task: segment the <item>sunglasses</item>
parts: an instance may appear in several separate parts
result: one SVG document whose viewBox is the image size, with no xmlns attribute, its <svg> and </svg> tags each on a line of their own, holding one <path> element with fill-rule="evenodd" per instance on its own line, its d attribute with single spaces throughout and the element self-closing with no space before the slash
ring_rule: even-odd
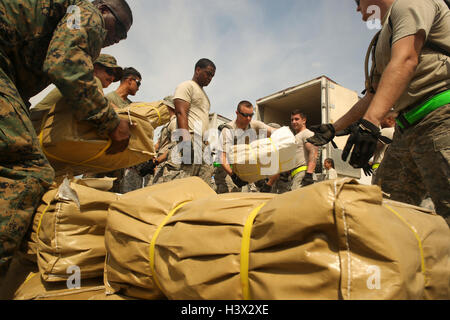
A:
<svg viewBox="0 0 450 320">
<path fill-rule="evenodd" d="M 254 115 L 254 113 L 244 113 L 240 111 L 237 112 L 242 115 L 242 116 L 246 118 L 248 117 L 252 118 Z"/>
<path fill-rule="evenodd" d="M 105 68 L 105 72 L 110 76 L 115 76 L 115 73 L 113 69 L 109 68 Z"/>
<path fill-rule="evenodd" d="M 105 4 L 104 4 L 109 10 L 111 12 L 115 19 L 115 32 L 117 36 L 118 36 L 120 40 L 123 40 L 127 38 L 127 30 L 125 26 L 122 22 L 118 17 L 114 11 L 109 5 Z"/>
<path fill-rule="evenodd" d="M 360 5 L 360 0 L 355 0 L 357 6 L 359 7 Z"/>
<path fill-rule="evenodd" d="M 141 80 L 138 80 L 134 78 L 130 78 L 135 81 L 138 87 L 142 86 L 141 85 Z"/>
</svg>

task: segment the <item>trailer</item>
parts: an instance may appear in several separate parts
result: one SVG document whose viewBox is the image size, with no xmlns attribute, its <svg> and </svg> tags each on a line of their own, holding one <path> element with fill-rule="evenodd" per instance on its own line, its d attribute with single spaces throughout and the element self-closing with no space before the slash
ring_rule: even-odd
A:
<svg viewBox="0 0 450 320">
<path fill-rule="evenodd" d="M 256 118 L 266 123 L 276 123 L 282 126 L 290 126 L 290 113 L 297 109 L 301 110 L 307 117 L 307 127 L 320 124 L 333 123 L 346 113 L 360 98 L 356 91 L 345 88 L 324 75 L 310 81 L 279 91 L 256 101 Z M 336 170 L 339 176 L 344 177 L 361 178 L 361 169 L 355 169 L 341 159 L 342 152 L 348 137 L 335 137 L 335 141 L 339 149 L 335 149 L 329 144 L 319 148 L 319 155 L 318 164 L 316 168 L 316 174 L 322 174 L 323 162 L 326 158 L 332 158 L 335 163 Z"/>
</svg>

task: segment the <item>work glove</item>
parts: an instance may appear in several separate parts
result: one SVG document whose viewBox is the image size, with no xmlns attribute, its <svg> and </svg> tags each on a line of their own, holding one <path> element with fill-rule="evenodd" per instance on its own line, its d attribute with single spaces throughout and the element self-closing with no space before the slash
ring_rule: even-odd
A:
<svg viewBox="0 0 450 320">
<path fill-rule="evenodd" d="M 364 119 L 362 119 L 348 128 L 351 133 L 342 154 L 342 160 L 346 162 L 351 152 L 349 164 L 354 168 L 365 168 L 374 154 L 379 140 L 385 142 L 386 137 L 382 137 L 380 129 L 372 123 Z"/>
<path fill-rule="evenodd" d="M 368 162 L 363 168 L 362 168 L 365 175 L 366 176 L 372 176 L 374 171 L 372 167 Z"/>
<path fill-rule="evenodd" d="M 266 183 L 264 183 L 264 185 L 260 188 L 260 192 L 263 193 L 271 193 L 272 189 L 272 186 L 271 186 Z"/>
<path fill-rule="evenodd" d="M 302 180 L 302 184 L 301 182 L 302 187 L 304 187 L 314 184 L 313 175 L 312 173 L 306 173 L 303 179 Z"/>
<path fill-rule="evenodd" d="M 321 125 L 312 126 L 311 125 L 310 130 L 314 132 L 316 134 L 312 137 L 307 139 L 308 142 L 316 146 L 321 146 L 325 145 L 330 142 L 334 143 L 333 140 L 335 136 L 336 132 L 334 126 L 331 124 L 323 124 Z"/>
<path fill-rule="evenodd" d="M 239 188 L 241 188 L 249 184 L 247 183 L 249 182 L 244 181 L 234 173 L 231 176 L 231 178 L 234 184 Z"/>
<path fill-rule="evenodd" d="M 149 174 L 153 175 L 155 171 L 156 166 L 158 165 L 158 161 L 156 160 L 150 160 L 142 166 L 142 167 L 138 172 L 141 177 L 144 177 L 148 175 Z"/>
</svg>

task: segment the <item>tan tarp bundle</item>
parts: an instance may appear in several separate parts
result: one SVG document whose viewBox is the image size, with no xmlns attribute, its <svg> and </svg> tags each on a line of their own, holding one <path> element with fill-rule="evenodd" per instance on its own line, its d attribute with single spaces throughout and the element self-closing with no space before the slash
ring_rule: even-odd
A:
<svg viewBox="0 0 450 320">
<path fill-rule="evenodd" d="M 145 102 L 133 103 L 128 106 L 136 113 L 148 119 L 151 123 L 152 127 L 156 129 L 158 127 L 167 124 L 170 120 L 170 115 L 168 107 L 162 99 L 161 101 L 151 102 Z"/>
<path fill-rule="evenodd" d="M 130 121 L 136 125 L 131 127 L 131 137 L 129 145 L 125 151 L 114 155 L 106 155 L 106 151 L 110 145 L 110 141 L 100 138 L 97 134 L 96 130 L 90 123 L 76 120 L 72 113 L 64 103 L 64 99 L 54 106 L 45 119 L 39 137 L 43 150 L 56 172 L 57 176 L 68 174 L 78 175 L 86 173 L 101 173 L 129 167 L 148 161 L 155 155 L 153 138 L 154 130 L 149 119 L 143 115 L 145 109 L 150 113 L 153 108 L 137 107 L 132 107 L 124 109 L 115 109 L 120 118 Z"/>
<path fill-rule="evenodd" d="M 72 275 L 67 273 L 67 269 L 72 266 L 78 266 L 81 270 L 81 279 L 98 277 L 103 274 L 106 252 L 104 242 L 104 237 L 108 206 L 120 197 L 116 194 L 102 191 L 65 180 L 58 189 L 51 190 L 44 195 L 40 206 L 35 217 L 34 222 L 38 242 L 37 249 L 37 256 L 40 273 L 45 281 L 53 282 L 66 280 Z M 85 180 L 80 183 L 92 184 Z"/>
<path fill-rule="evenodd" d="M 200 178 L 194 177 L 153 186 L 131 192 L 122 196 L 120 200 L 113 203 L 109 208 L 105 240 L 107 251 L 107 256 L 105 268 L 105 284 L 108 294 L 118 293 L 131 297 L 143 299 L 160 299 L 165 298 L 152 281 L 152 275 L 149 252 L 153 236 L 162 222 L 181 204 L 213 195 L 216 193 L 204 182 Z"/>
<path fill-rule="evenodd" d="M 146 277 L 158 283 L 168 299 L 224 299 L 228 300 L 253 299 L 289 299 L 449 299 L 449 280 L 450 230 L 442 217 L 427 213 L 420 208 L 383 200 L 381 190 L 376 186 L 362 186 L 349 179 L 340 179 L 321 183 L 279 196 L 244 194 L 231 194 L 199 199 L 179 208 L 161 229 L 155 243 L 153 277 Z M 146 226 L 137 232 L 139 219 L 125 229 L 135 229 L 134 234 L 147 234 L 162 222 L 149 215 Z M 148 245 L 139 248 L 124 245 L 127 256 L 135 258 L 148 255 Z M 140 269 L 150 273 L 149 260 L 140 258 Z M 149 294 L 157 288 L 149 282 L 145 286 Z M 124 282 L 131 278 L 129 274 L 122 277 Z"/>
<path fill-rule="evenodd" d="M 288 127 L 284 127 L 275 131 L 270 138 L 256 140 L 249 144 L 242 144 L 231 146 L 230 162 L 233 166 L 233 171 L 243 180 L 250 182 L 255 182 L 261 180 L 279 173 L 289 171 L 295 167 L 295 155 L 297 148 L 294 136 Z"/>
<path fill-rule="evenodd" d="M 105 293 L 105 288 L 101 278 L 85 280 L 81 282 L 81 288 L 69 289 L 66 282 L 60 283 L 46 283 L 41 277 L 39 273 L 32 273 L 20 288 L 15 292 L 14 300 L 54 300 L 58 301 L 79 300 L 79 301 L 90 300 Z"/>
<path fill-rule="evenodd" d="M 27 242 L 27 253 L 26 251 L 27 259 L 37 263 L 37 254 L 38 240 L 37 233 L 41 219 L 41 215 L 46 209 L 49 204 L 54 200 L 55 194 L 54 190 L 58 188 L 58 186 L 55 182 L 51 189 L 42 196 L 41 202 L 34 216 L 32 224 L 32 230 Z M 112 189 L 114 181 L 117 179 L 115 178 L 89 178 L 79 179 L 75 178 L 70 181 L 73 183 L 81 185 L 86 187 L 93 188 L 99 191 L 108 191 Z M 55 210 L 50 208 L 46 210 Z"/>
</svg>

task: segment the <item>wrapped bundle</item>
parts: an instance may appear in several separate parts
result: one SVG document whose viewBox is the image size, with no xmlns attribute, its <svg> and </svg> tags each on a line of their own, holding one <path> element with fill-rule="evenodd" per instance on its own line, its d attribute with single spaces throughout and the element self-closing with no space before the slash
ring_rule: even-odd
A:
<svg viewBox="0 0 450 320">
<path fill-rule="evenodd" d="M 41 202 L 34 216 L 31 229 L 31 232 L 28 238 L 26 249 L 26 258 L 30 261 L 37 263 L 37 257 L 38 239 L 37 232 L 40 225 L 41 219 L 42 214 L 47 207 L 48 206 L 52 206 L 51 204 L 54 199 L 55 195 L 55 191 L 49 191 L 42 196 Z M 100 191 L 108 191 L 112 189 L 114 181 L 117 179 L 115 178 L 91 178 L 77 179 L 75 178 L 70 181 L 73 183 L 78 184 L 86 187 L 93 188 Z M 54 190 L 58 188 L 58 186 L 55 182 L 51 189 Z M 54 210 L 50 208 L 46 210 Z"/>
<path fill-rule="evenodd" d="M 80 287 L 70 288 L 66 282 L 62 283 L 48 283 L 44 281 L 39 273 L 32 273 L 16 292 L 13 300 L 41 300 L 64 301 L 73 301 L 77 300 L 79 301 L 90 300 L 94 297 L 99 296 L 106 291 L 101 278 L 85 280 L 80 284 Z"/>
<path fill-rule="evenodd" d="M 127 193 L 118 201 L 112 203 L 109 209 L 105 239 L 107 254 L 105 269 L 105 284 L 108 294 L 120 294 L 130 297 L 145 299 L 160 299 L 165 297 L 153 281 L 152 269 L 150 260 L 153 255 L 149 254 L 151 250 L 153 237 L 159 233 L 158 227 L 165 221 L 175 214 L 179 207 L 195 200 L 216 194 L 208 185 L 199 178 L 193 177 L 153 186 Z"/>
<path fill-rule="evenodd" d="M 99 137 L 95 128 L 89 123 L 85 121 L 77 121 L 70 110 L 64 104 L 64 98 L 53 107 L 44 120 L 39 136 L 40 142 L 43 150 L 56 172 L 57 177 L 67 174 L 78 175 L 86 173 L 101 173 L 129 167 L 148 161 L 155 155 L 153 138 L 154 130 L 149 120 L 141 114 L 145 108 L 137 107 L 132 107 L 124 109 L 115 109 L 120 118 L 128 120 L 136 125 L 130 128 L 131 134 L 129 145 L 125 151 L 114 155 L 105 155 L 112 141 Z"/>
<path fill-rule="evenodd" d="M 67 270 L 76 265 L 80 270 L 81 279 L 95 278 L 103 275 L 106 252 L 104 238 L 108 206 L 120 197 L 116 194 L 98 190 L 65 180 L 58 188 L 51 190 L 43 196 L 41 205 L 38 210 L 34 220 L 35 234 L 31 239 L 37 239 L 37 260 L 40 272 L 44 281 L 51 282 L 66 281 L 72 274 Z"/>
<path fill-rule="evenodd" d="M 270 138 L 256 140 L 249 144 L 243 144 L 232 146 L 231 149 L 230 161 L 233 166 L 233 171 L 243 180 L 251 183 L 261 180 L 279 173 L 288 171 L 295 168 L 295 154 L 297 148 L 295 138 L 288 127 L 284 127 L 275 131 Z"/>
<path fill-rule="evenodd" d="M 381 190 L 376 186 L 362 186 L 349 179 L 341 179 L 318 184 L 279 196 L 262 195 L 232 194 L 200 199 L 185 205 L 163 226 L 155 242 L 153 279 L 168 299 L 193 300 L 197 299 L 216 300 L 229 300 L 252 299 L 256 300 L 341 299 L 449 299 L 449 278 L 450 230 L 442 217 L 428 213 L 417 207 L 383 200 Z"/>
<path fill-rule="evenodd" d="M 168 104 L 170 104 L 170 101 L 162 100 L 161 101 L 151 102 L 149 103 L 145 102 L 133 103 L 129 105 L 126 109 L 130 108 L 136 113 L 148 119 L 151 123 L 152 127 L 156 129 L 158 127 L 167 124 L 170 120 L 170 114 L 168 108 Z"/>
</svg>

